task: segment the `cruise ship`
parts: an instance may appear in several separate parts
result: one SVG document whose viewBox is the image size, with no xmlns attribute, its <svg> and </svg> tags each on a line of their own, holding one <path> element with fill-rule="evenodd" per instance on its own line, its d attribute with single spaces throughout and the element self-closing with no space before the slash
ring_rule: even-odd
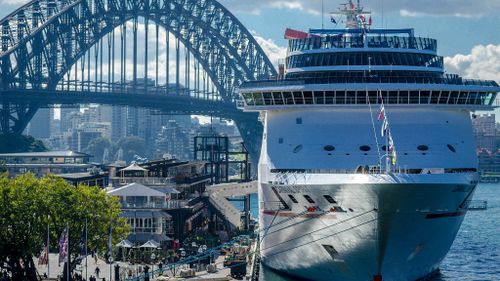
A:
<svg viewBox="0 0 500 281">
<path fill-rule="evenodd" d="M 312 29 L 307 32 L 287 30 L 286 35 L 289 43 L 286 61 L 279 77 L 265 81 L 248 81 L 237 90 L 248 112 L 259 112 L 264 129 L 258 173 L 259 180 L 260 238 L 261 260 L 266 267 L 306 280 L 372 281 L 417 280 L 427 277 L 438 271 L 457 234 L 478 184 L 478 163 L 472 125 L 475 111 L 493 111 L 500 86 L 493 81 L 471 80 L 445 72 L 443 57 L 438 55 L 436 40 L 415 36 L 413 29 L 372 29 L 372 17 L 360 4 L 350 1 L 333 14 L 332 21 L 345 24 L 345 28 Z"/>
</svg>

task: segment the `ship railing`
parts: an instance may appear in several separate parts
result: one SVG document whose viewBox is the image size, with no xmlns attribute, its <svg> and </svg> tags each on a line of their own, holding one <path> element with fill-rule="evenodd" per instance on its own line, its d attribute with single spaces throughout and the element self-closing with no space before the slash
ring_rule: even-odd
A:
<svg viewBox="0 0 500 281">
<path fill-rule="evenodd" d="M 474 211 L 487 210 L 488 206 L 488 202 L 484 200 L 467 200 L 462 204 L 461 208 L 470 211 Z"/>
<path fill-rule="evenodd" d="M 478 169 L 472 168 L 432 168 L 412 169 L 405 167 L 393 167 L 388 170 L 384 167 L 376 166 L 360 166 L 356 169 L 286 169 L 272 169 L 271 173 L 275 175 L 275 180 L 274 184 L 291 184 L 282 178 L 285 175 L 292 174 L 306 178 L 308 174 L 356 174 L 379 175 L 391 173 L 392 174 L 406 174 L 410 175 L 427 174 L 453 174 L 472 173 L 476 173 Z"/>
<path fill-rule="evenodd" d="M 240 87 L 243 89 L 247 88 L 264 87 L 300 86 L 314 84 L 341 84 L 360 83 L 389 84 L 401 83 L 402 84 L 440 84 L 451 85 L 474 86 L 498 87 L 498 83 L 494 81 L 486 80 L 466 79 L 452 75 L 446 75 L 443 77 L 422 77 L 400 76 L 376 76 L 362 77 L 358 76 L 338 77 L 306 77 L 282 79 L 251 81 L 244 82 Z"/>
</svg>

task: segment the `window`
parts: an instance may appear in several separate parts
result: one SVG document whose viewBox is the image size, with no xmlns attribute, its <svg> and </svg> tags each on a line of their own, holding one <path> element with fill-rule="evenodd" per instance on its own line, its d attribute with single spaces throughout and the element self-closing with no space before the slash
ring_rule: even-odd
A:
<svg viewBox="0 0 500 281">
<path fill-rule="evenodd" d="M 430 148 L 426 145 L 421 145 L 417 147 L 418 150 L 423 151 L 428 151 L 429 149 Z"/>
<path fill-rule="evenodd" d="M 300 118 L 296 118 L 296 124 L 300 125 L 300 124 L 304 123 L 303 122 L 302 118 L 298 117 Z"/>
<path fill-rule="evenodd" d="M 324 198 L 330 203 L 335 204 L 337 203 L 336 200 L 335 200 L 329 195 L 324 195 Z"/>
<path fill-rule="evenodd" d="M 331 145 L 328 145 L 324 147 L 324 150 L 330 152 L 335 150 L 335 147 Z"/>
<path fill-rule="evenodd" d="M 456 153 L 456 151 L 455 147 L 450 144 L 447 144 L 448 149 L 452 152 L 455 153 Z"/>
<path fill-rule="evenodd" d="M 283 144 L 284 140 L 283 138 L 279 138 L 279 141 L 278 139 L 279 144 Z"/>
<path fill-rule="evenodd" d="M 361 151 L 367 152 L 371 150 L 371 147 L 366 145 L 362 146 L 359 148 Z"/>
<path fill-rule="evenodd" d="M 303 148 L 303 146 L 301 145 L 299 145 L 295 147 L 293 151 L 293 153 L 297 153 L 301 151 Z"/>
<path fill-rule="evenodd" d="M 304 195 L 304 197 L 309 203 L 313 204 L 316 202 L 308 195 Z"/>
<path fill-rule="evenodd" d="M 297 199 L 292 195 L 290 193 L 288 196 L 293 203 L 298 203 Z"/>
</svg>

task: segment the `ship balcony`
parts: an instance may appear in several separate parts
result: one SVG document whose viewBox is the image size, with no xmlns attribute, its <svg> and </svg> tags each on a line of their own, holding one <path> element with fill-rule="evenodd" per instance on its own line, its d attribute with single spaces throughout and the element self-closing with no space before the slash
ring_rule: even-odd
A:
<svg viewBox="0 0 500 281">
<path fill-rule="evenodd" d="M 437 52 L 437 41 L 434 39 L 410 36 L 391 36 L 376 34 L 368 34 L 365 39 L 361 34 L 346 36 L 343 34 L 339 34 L 332 36 L 316 36 L 304 39 L 297 39 L 289 40 L 289 52 L 325 49 L 363 48 L 367 48 L 404 49 Z"/>
</svg>

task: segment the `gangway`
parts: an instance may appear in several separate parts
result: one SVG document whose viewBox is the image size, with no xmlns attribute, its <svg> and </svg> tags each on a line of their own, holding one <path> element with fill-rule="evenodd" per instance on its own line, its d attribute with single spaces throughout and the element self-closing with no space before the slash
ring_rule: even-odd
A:
<svg viewBox="0 0 500 281">
<path fill-rule="evenodd" d="M 216 208 L 225 216 L 227 220 L 233 227 L 238 228 L 241 226 L 241 211 L 236 208 L 231 202 L 229 202 L 228 198 L 246 196 L 257 192 L 257 187 L 258 185 L 256 181 L 250 181 L 252 182 L 231 183 L 227 183 L 215 185 L 207 187 L 207 192 L 210 203 Z"/>
</svg>

